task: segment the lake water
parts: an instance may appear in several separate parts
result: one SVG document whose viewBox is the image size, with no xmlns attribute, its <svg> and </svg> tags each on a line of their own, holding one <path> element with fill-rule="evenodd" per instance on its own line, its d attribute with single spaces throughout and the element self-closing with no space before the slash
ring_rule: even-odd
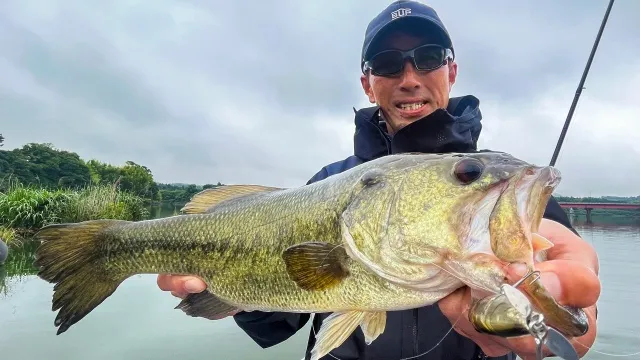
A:
<svg viewBox="0 0 640 360">
<path fill-rule="evenodd" d="M 164 360 L 187 359 L 285 359 L 298 360 L 302 358 L 309 331 L 308 326 L 284 343 L 270 349 L 262 349 L 240 330 L 231 319 L 216 321 L 188 317 L 179 310 L 173 310 L 179 300 L 157 289 L 154 275 L 135 276 L 125 281 L 113 295 L 86 317 L 61 336 L 56 336 L 53 324 L 55 313 L 51 311 L 52 285 L 38 279 L 30 267 L 32 251 L 14 252 L 4 268 L 0 267 L 0 338 L 0 359 L 15 360 L 114 360 L 138 360 L 145 359 Z M 614 359 L 610 356 L 597 353 L 622 354 L 639 353 L 624 359 L 640 359 L 640 225 L 619 219 L 618 224 L 585 225 L 577 221 L 575 226 L 585 240 L 593 244 L 599 253 L 603 288 L 599 308 L 599 334 L 596 344 L 585 359 Z M 594 217 L 596 224 L 601 219 Z"/>
</svg>

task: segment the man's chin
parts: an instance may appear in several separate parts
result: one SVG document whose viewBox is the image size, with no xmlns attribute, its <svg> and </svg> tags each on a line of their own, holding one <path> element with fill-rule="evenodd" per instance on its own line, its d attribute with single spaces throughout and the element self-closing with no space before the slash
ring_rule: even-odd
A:
<svg viewBox="0 0 640 360">
<path fill-rule="evenodd" d="M 396 132 L 405 127 L 432 114 L 435 110 L 427 103 L 427 108 L 420 112 L 415 114 L 408 114 L 404 112 L 395 111 L 391 113 L 392 115 L 391 117 L 386 119 L 389 126 L 389 131 Z"/>
<path fill-rule="evenodd" d="M 427 115 L 422 115 L 410 117 L 400 117 L 393 122 L 393 128 L 397 131 L 413 123 L 426 117 L 432 113 L 433 112 L 429 112 L 425 114 Z"/>
</svg>

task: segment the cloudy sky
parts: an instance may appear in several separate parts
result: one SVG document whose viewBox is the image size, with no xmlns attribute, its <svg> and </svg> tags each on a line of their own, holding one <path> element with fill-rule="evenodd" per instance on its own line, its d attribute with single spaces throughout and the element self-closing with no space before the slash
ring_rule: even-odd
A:
<svg viewBox="0 0 640 360">
<path fill-rule="evenodd" d="M 73 0 L 0 1 L 0 131 L 5 137 L 5 150 L 33 142 L 49 142 L 89 158 L 120 164 L 130 159 L 151 168 L 157 181 L 199 183 L 257 183 L 279 186 L 300 186 L 324 165 L 352 154 L 353 108 L 370 106 L 359 85 L 359 57 L 365 26 L 390 1 L 384 0 L 275 0 L 269 1 L 123 0 L 101 1 Z M 452 95 L 473 94 L 480 99 L 484 125 L 480 147 L 506 151 L 530 161 L 548 164 L 604 13 L 608 0 L 520 1 L 433 0 L 429 3 L 436 8 L 453 36 L 460 73 Z M 640 0 L 619 0 L 615 3 L 557 164 L 564 178 L 558 192 L 569 195 L 639 195 L 640 191 L 640 27 Z"/>
</svg>

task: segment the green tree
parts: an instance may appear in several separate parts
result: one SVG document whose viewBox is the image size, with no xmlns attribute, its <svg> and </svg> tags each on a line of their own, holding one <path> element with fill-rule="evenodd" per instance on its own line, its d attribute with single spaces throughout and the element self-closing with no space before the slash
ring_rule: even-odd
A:
<svg viewBox="0 0 640 360">
<path fill-rule="evenodd" d="M 154 181 L 152 173 L 146 166 L 140 165 L 132 161 L 127 161 L 125 166 L 121 170 L 121 175 L 120 184 L 121 188 L 141 197 L 154 200 L 157 198 L 158 188 Z"/>
<path fill-rule="evenodd" d="M 190 200 L 193 195 L 204 189 L 220 186 L 222 183 L 201 185 L 180 183 L 168 184 L 155 183 L 151 169 L 131 161 L 127 161 L 124 166 L 117 166 L 94 159 L 85 161 L 76 153 L 57 149 L 48 143 L 30 143 L 18 149 L 8 150 L 0 150 L 0 187 L 7 184 L 1 180 L 9 176 L 25 185 L 35 185 L 45 188 L 72 188 L 83 187 L 89 184 L 102 185 L 109 184 L 148 200 L 172 203 L 184 203 Z M 4 139 L 0 133 L 0 146 Z"/>
<path fill-rule="evenodd" d="M 27 184 L 38 184 L 44 188 L 67 187 L 73 188 L 84 186 L 90 182 L 90 174 L 89 169 L 77 153 L 56 149 L 50 144 L 44 144 L 30 143 L 21 148 L 10 151 L 11 155 L 8 157 L 11 164 L 11 171 L 17 178 L 21 182 Z"/>
<path fill-rule="evenodd" d="M 119 167 L 93 159 L 86 162 L 89 169 L 92 183 L 97 184 L 115 184 L 122 175 L 122 169 Z"/>
</svg>

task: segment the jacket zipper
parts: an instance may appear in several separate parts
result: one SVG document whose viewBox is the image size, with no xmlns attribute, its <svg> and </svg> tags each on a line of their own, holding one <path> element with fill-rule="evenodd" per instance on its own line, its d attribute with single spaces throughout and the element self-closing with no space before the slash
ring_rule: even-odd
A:
<svg viewBox="0 0 640 360">
<path fill-rule="evenodd" d="M 414 352 L 414 356 L 417 356 L 419 352 L 418 335 L 418 316 L 419 310 L 414 308 L 413 313 L 413 321 L 414 319 L 413 326 L 413 332 Z"/>
<path fill-rule="evenodd" d="M 390 145 L 391 139 L 380 127 L 379 125 L 369 121 L 364 122 L 368 124 L 375 127 L 378 131 L 381 136 L 385 141 L 385 143 L 387 151 L 387 155 L 391 155 L 391 149 Z M 377 110 L 380 111 L 382 110 Z"/>
</svg>

